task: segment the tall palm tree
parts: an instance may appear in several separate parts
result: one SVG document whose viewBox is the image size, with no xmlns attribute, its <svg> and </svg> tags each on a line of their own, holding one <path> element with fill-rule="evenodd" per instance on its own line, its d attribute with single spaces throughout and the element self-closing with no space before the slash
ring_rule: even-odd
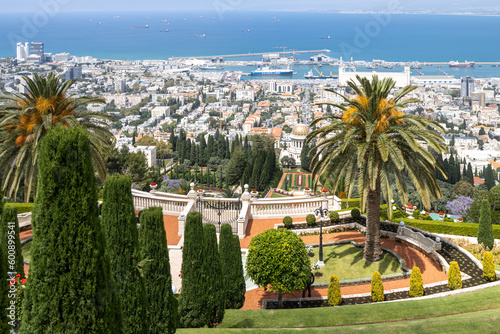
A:
<svg viewBox="0 0 500 334">
<path fill-rule="evenodd" d="M 329 104 L 341 110 L 342 116 L 326 116 L 312 121 L 311 127 L 325 120 L 330 120 L 330 124 L 312 131 L 308 136 L 307 141 L 317 138 L 317 144 L 312 150 L 315 154 L 312 161 L 313 174 L 326 175 L 336 174 L 337 183 L 345 178 L 347 197 L 351 198 L 356 180 L 361 200 L 361 209 L 366 212 L 367 218 L 366 241 L 364 251 L 364 259 L 368 261 L 377 261 L 381 259 L 380 232 L 380 215 L 381 193 L 387 203 L 391 203 L 393 197 L 391 185 L 395 184 L 400 197 L 406 203 L 408 194 L 405 176 L 407 174 L 415 186 L 421 197 L 425 207 L 430 208 L 430 199 L 437 199 L 443 195 L 435 177 L 435 167 L 445 176 L 445 171 L 422 144 L 424 143 L 439 153 L 446 152 L 441 133 L 445 131 L 437 122 L 418 116 L 402 113 L 403 106 L 420 101 L 405 96 L 417 88 L 413 86 L 406 86 L 392 96 L 389 94 L 396 84 L 391 78 L 380 80 L 375 75 L 371 81 L 357 76 L 360 87 L 352 79 L 348 84 L 357 94 L 352 98 L 328 89 L 343 99 L 343 104 Z M 387 212 L 391 217 L 391 204 Z"/>
<path fill-rule="evenodd" d="M 0 107 L 0 171 L 4 171 L 1 187 L 9 197 L 18 191 L 21 181 L 24 180 L 24 187 L 25 201 L 28 201 L 36 180 L 37 171 L 38 151 L 42 139 L 48 130 L 59 125 L 66 127 L 81 126 L 85 127 L 91 140 L 93 164 L 101 180 L 104 181 L 106 173 L 104 158 L 102 154 L 110 148 L 114 139 L 107 122 L 115 121 L 114 117 L 102 112 L 89 111 L 85 107 L 90 103 L 106 103 L 101 99 L 90 97 L 78 97 L 74 95 L 69 95 L 68 91 L 77 80 L 62 81 L 61 77 L 51 73 L 46 77 L 35 74 L 33 79 L 23 76 L 27 93 L 12 93 L 8 95 L 0 95 L 0 101 L 4 102 Z"/>
</svg>

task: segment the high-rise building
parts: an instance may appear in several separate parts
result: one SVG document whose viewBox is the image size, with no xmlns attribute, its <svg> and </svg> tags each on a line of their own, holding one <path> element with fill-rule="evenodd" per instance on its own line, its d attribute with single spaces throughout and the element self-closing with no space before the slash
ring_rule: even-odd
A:
<svg viewBox="0 0 500 334">
<path fill-rule="evenodd" d="M 268 90 L 271 92 L 277 92 L 277 84 L 276 80 L 272 79 L 273 80 L 269 80 L 268 85 Z"/>
<path fill-rule="evenodd" d="M 82 67 L 80 66 L 74 66 L 76 67 L 69 68 L 65 73 L 65 80 L 80 79 L 82 79 Z"/>
<path fill-rule="evenodd" d="M 41 57 L 45 56 L 44 55 L 44 43 L 31 42 L 29 49 L 30 55 L 38 55 Z"/>
<path fill-rule="evenodd" d="M 116 92 L 125 92 L 126 90 L 126 80 L 124 79 L 119 78 L 115 79 L 114 87 Z"/>
<path fill-rule="evenodd" d="M 461 78 L 461 97 L 464 98 L 469 98 L 471 97 L 473 92 L 474 92 L 474 78 L 470 76 L 466 76 Z"/>
<path fill-rule="evenodd" d="M 17 60 L 25 60 L 30 54 L 30 48 L 29 43 L 24 43 L 26 44 L 21 43 L 17 43 L 17 54 L 16 56 Z"/>
</svg>

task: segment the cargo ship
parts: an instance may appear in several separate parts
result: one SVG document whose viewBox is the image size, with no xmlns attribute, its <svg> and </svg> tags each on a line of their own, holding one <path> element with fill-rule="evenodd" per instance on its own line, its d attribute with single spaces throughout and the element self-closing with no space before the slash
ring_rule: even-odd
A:
<svg viewBox="0 0 500 334">
<path fill-rule="evenodd" d="M 304 76 L 305 79 L 338 79 L 338 75 L 333 75 L 331 72 L 330 75 L 322 75 L 324 74 L 316 69 L 316 72 L 317 70 L 319 74 L 320 75 L 315 75 L 313 74 L 313 70 L 311 70 L 306 74 Z"/>
<path fill-rule="evenodd" d="M 271 68 L 267 66 L 265 67 L 259 68 L 255 70 L 250 73 L 252 76 L 273 75 L 292 75 L 295 73 L 289 68 L 284 69 L 278 68 Z"/>
<path fill-rule="evenodd" d="M 457 61 L 450 61 L 449 63 L 449 67 L 473 67 L 475 64 L 475 62 L 471 61 L 470 62 L 466 61 L 463 63 L 461 63 Z"/>
<path fill-rule="evenodd" d="M 145 29 L 149 28 L 149 25 L 144 25 L 146 26 L 132 26 L 132 28 L 139 29 Z"/>
</svg>

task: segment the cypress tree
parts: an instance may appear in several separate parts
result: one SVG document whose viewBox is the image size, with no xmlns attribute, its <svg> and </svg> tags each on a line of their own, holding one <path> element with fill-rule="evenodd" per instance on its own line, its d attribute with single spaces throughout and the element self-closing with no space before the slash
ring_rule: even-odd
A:
<svg viewBox="0 0 500 334">
<path fill-rule="evenodd" d="M 225 307 L 229 309 L 238 309 L 244 305 L 246 288 L 243 270 L 243 267 L 239 237 L 232 234 L 232 229 L 230 224 L 225 224 L 221 227 L 219 248 L 221 259 L 224 284 L 226 293 L 225 296 Z"/>
<path fill-rule="evenodd" d="M 90 141 L 85 131 L 78 127 L 69 128 L 57 127 L 47 133 L 42 142 L 39 152 L 38 175 L 38 191 L 32 217 L 33 238 L 31 252 L 32 259 L 23 302 L 23 319 L 20 333 L 44 332 L 61 333 L 69 331 L 77 333 L 122 333 L 120 300 L 116 294 L 110 272 L 109 260 L 106 254 L 105 239 L 99 223 L 95 177 L 92 162 Z"/>
<path fill-rule="evenodd" d="M 183 274 L 182 281 L 182 287 L 179 299 L 179 309 L 180 325 L 185 328 L 196 328 L 205 326 L 208 321 L 207 311 L 206 307 L 207 301 L 207 297 L 206 293 L 207 287 L 203 273 L 203 266 L 205 254 L 204 250 L 202 221 L 200 212 L 191 212 L 187 215 L 184 236 L 184 244 L 182 256 L 182 263 L 181 270 Z"/>
<path fill-rule="evenodd" d="M 273 163 L 271 160 L 272 158 L 270 154 L 268 154 L 263 165 L 259 180 L 259 190 L 264 190 L 269 184 L 270 179 L 272 176 L 272 167 Z"/>
<path fill-rule="evenodd" d="M 0 234 L 2 237 L 0 245 L 3 249 L 3 254 L 5 254 L 5 260 L 13 259 L 13 264 L 5 262 L 5 268 L 7 272 L 14 272 L 21 275 L 21 278 L 25 278 L 24 265 L 24 260 L 22 254 L 22 249 L 19 232 L 19 224 L 17 216 L 17 208 L 14 206 L 8 206 L 3 209 L 0 230 Z M 14 251 L 10 253 L 13 254 L 9 259 L 9 249 Z M 13 239 L 9 239 L 9 237 L 13 237 Z M 13 223 L 15 224 L 8 224 Z"/>
<path fill-rule="evenodd" d="M 252 158 L 252 157 L 251 153 L 248 157 L 247 161 L 248 161 L 244 170 L 242 177 L 242 185 L 249 184 L 250 184 L 250 180 L 252 175 L 253 170 L 253 166 L 254 162 Z"/>
<path fill-rule="evenodd" d="M 114 175 L 107 178 L 104 184 L 103 199 L 101 221 L 106 239 L 107 251 L 110 261 L 111 273 L 116 285 L 122 304 L 122 313 L 124 333 L 143 333 L 147 331 L 148 323 L 147 319 L 148 307 L 144 281 L 137 268 L 139 260 L 138 237 L 137 224 L 131 191 L 131 180 L 129 176 L 121 175 Z"/>
<path fill-rule="evenodd" d="M 495 186 L 495 177 L 491 164 L 490 165 L 489 163 L 484 172 L 485 183 L 484 184 L 488 189 L 489 190 L 493 187 Z"/>
<path fill-rule="evenodd" d="M 466 178 L 473 186 L 474 182 L 473 177 L 474 177 L 471 164 L 470 161 L 467 166 Z"/>
<path fill-rule="evenodd" d="M 225 303 L 225 292 L 221 266 L 221 260 L 217 243 L 216 230 L 215 226 L 211 224 L 208 224 L 203 227 L 204 252 L 205 252 L 203 273 L 204 271 L 204 279 L 206 282 L 206 287 L 207 301 L 206 305 L 207 315 L 207 325 L 211 328 L 222 322 L 224 317 Z"/>
<path fill-rule="evenodd" d="M 150 312 L 149 323 L 149 333 L 174 333 L 177 327 L 177 312 L 171 287 L 172 283 L 166 234 L 164 226 L 162 209 L 158 207 L 153 207 L 146 210 L 142 211 L 140 218 L 140 257 L 142 264 L 142 272 L 145 280 L 148 299 Z"/>
<path fill-rule="evenodd" d="M 208 138 L 208 141 L 205 154 L 205 160 L 208 164 L 208 162 L 213 155 L 214 145 L 214 141 L 213 136 L 210 135 Z"/>
<path fill-rule="evenodd" d="M 488 247 L 490 251 L 494 245 L 494 238 L 492 224 L 491 220 L 490 205 L 488 200 L 484 199 L 481 204 L 481 208 L 480 215 L 477 238 L 478 244 L 484 244 L 484 248 Z"/>
</svg>

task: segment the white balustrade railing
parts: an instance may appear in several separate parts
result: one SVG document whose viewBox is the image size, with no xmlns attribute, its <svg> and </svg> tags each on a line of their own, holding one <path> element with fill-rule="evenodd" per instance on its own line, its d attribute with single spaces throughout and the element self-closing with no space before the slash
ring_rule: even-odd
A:
<svg viewBox="0 0 500 334">
<path fill-rule="evenodd" d="M 132 191 L 134 207 L 136 210 L 140 210 L 151 207 L 161 207 L 165 214 L 180 214 L 184 210 L 187 205 L 189 201 L 186 195 L 182 198 L 177 195 L 169 197 L 165 196 L 157 196 L 154 194 L 149 193 L 135 190 Z"/>
<path fill-rule="evenodd" d="M 302 198 L 282 199 L 283 198 L 275 199 L 262 199 L 256 200 L 250 203 L 251 206 L 250 211 L 253 219 L 290 216 L 294 217 L 302 217 L 308 214 L 314 214 L 315 209 L 322 207 L 325 209 L 327 200 L 323 197 L 314 198 L 300 197 Z"/>
</svg>

